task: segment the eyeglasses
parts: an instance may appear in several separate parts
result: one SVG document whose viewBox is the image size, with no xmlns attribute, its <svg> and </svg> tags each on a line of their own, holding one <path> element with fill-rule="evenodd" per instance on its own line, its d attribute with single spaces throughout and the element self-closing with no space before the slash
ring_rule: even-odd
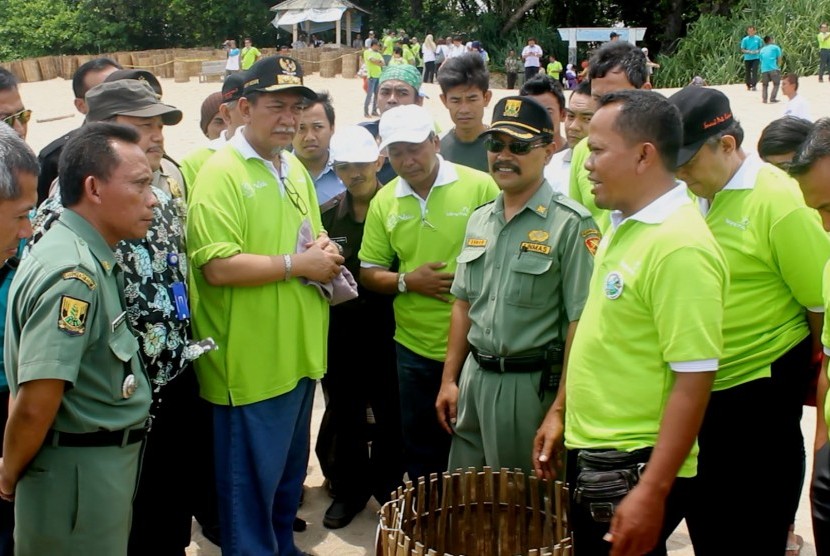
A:
<svg viewBox="0 0 830 556">
<path fill-rule="evenodd" d="M 15 121 L 19 121 L 22 126 L 28 123 L 30 119 L 32 114 L 32 110 L 28 109 L 24 109 L 20 111 L 5 117 L 1 120 L 10 127 L 14 127 Z"/>
<path fill-rule="evenodd" d="M 291 202 L 300 213 L 305 217 L 308 213 L 308 207 L 305 201 L 297 192 L 293 187 L 293 186 L 286 176 L 283 183 L 285 191 Z"/>
<path fill-rule="evenodd" d="M 535 148 L 543 147 L 548 143 L 541 142 L 535 143 L 520 141 L 516 141 L 509 143 L 490 138 L 485 140 L 484 146 L 490 153 L 499 153 L 503 151 L 506 146 L 512 154 L 519 155 L 525 155 Z"/>
</svg>

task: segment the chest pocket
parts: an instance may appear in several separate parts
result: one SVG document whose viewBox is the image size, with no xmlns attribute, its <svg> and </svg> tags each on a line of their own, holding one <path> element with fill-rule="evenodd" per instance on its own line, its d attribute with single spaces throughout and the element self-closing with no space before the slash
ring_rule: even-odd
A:
<svg viewBox="0 0 830 556">
<path fill-rule="evenodd" d="M 481 247 L 464 248 L 459 255 L 456 260 L 459 265 L 464 263 L 464 286 L 466 290 L 468 298 L 471 300 L 480 296 L 482 291 L 484 275 L 484 257 L 485 249 Z"/>
<path fill-rule="evenodd" d="M 554 262 L 552 256 L 528 252 L 524 252 L 510 259 L 510 274 L 506 286 L 506 300 L 508 304 L 526 307 L 531 307 L 537 304 L 541 296 L 551 296 L 554 292 L 550 291 L 553 284 L 550 280 L 545 280 L 544 276 L 551 268 Z"/>
<path fill-rule="evenodd" d="M 136 372 L 140 370 L 132 365 L 132 360 L 139 350 L 139 342 L 133 334 L 125 321 L 116 326 L 116 331 L 112 334 L 108 342 L 110 349 L 121 364 L 117 369 L 114 368 L 112 372 L 112 383 L 113 393 L 116 399 L 122 399 L 122 387 L 124 379 L 128 374 Z"/>
</svg>

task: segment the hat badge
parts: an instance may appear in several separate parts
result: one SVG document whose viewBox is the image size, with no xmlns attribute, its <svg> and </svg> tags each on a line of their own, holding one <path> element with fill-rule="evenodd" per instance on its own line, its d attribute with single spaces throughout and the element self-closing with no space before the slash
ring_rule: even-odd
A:
<svg viewBox="0 0 830 556">
<path fill-rule="evenodd" d="M 521 107 L 523 101 L 515 99 L 511 99 L 506 101 L 504 108 L 503 115 L 506 117 L 518 117 Z"/>
<path fill-rule="evenodd" d="M 280 58 L 279 61 L 280 67 L 287 73 L 292 74 L 296 73 L 296 68 L 297 70 L 296 64 L 293 60 L 286 58 Z"/>
</svg>

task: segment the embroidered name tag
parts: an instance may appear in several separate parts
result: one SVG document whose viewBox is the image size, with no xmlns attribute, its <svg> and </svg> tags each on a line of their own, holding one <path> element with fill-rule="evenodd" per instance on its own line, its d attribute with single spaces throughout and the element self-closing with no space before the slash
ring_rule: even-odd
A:
<svg viewBox="0 0 830 556">
<path fill-rule="evenodd" d="M 551 253 L 551 246 L 539 243 L 529 242 L 522 242 L 520 246 L 522 251 L 527 251 L 539 253 L 547 255 Z"/>
<path fill-rule="evenodd" d="M 467 240 L 467 246 L 472 247 L 485 247 L 487 243 L 487 239 L 471 238 Z"/>
</svg>

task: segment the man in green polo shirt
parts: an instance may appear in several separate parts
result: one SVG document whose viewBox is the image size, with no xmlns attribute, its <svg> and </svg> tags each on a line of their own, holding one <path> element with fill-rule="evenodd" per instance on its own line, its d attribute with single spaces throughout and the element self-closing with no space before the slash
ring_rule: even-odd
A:
<svg viewBox="0 0 830 556">
<path fill-rule="evenodd" d="M 592 96 L 597 100 L 606 93 L 629 89 L 650 89 L 645 56 L 640 49 L 630 43 L 622 41 L 612 41 L 604 44 L 591 58 L 589 66 L 589 75 Z M 569 187 L 570 197 L 587 208 L 591 213 L 601 232 L 605 232 L 610 225 L 610 213 L 597 206 L 594 200 L 593 184 L 589 178 L 585 163 L 590 154 L 587 137 L 574 147 L 571 159 Z"/>
<path fill-rule="evenodd" d="M 823 82 L 823 76 L 826 71 L 830 76 L 830 30 L 827 23 L 823 22 L 820 26 L 817 36 L 820 56 L 819 71 L 818 77 L 819 82 Z"/>
<path fill-rule="evenodd" d="M 549 476 L 555 472 L 557 457 L 562 454 L 562 436 L 569 451 L 568 476 L 573 498 L 570 515 L 577 555 L 616 554 L 665 554 L 665 541 L 684 515 L 696 469 L 696 439 L 722 351 L 723 308 L 728 278 L 725 258 L 686 190 L 673 176 L 682 136 L 678 112 L 659 94 L 644 91 L 624 90 L 603 96 L 590 124 L 589 139 L 591 154 L 586 163 L 599 207 L 612 211 L 611 227 L 597 249 L 589 293 L 567 362 L 565 384 L 537 434 L 534 457 L 537 472 Z M 620 488 L 595 471 L 622 470 L 637 486 Z"/>
<path fill-rule="evenodd" d="M 372 39 L 369 48 L 364 51 L 363 56 L 367 71 L 367 85 L 366 96 L 364 102 L 364 117 L 378 116 L 377 109 L 378 100 L 377 95 L 379 79 L 383 69 L 386 64 L 383 57 L 380 53 L 380 47 L 377 39 Z M 370 113 L 369 109 L 370 104 L 372 109 Z"/>
<path fill-rule="evenodd" d="M 828 362 L 830 358 L 830 277 L 830 260 L 824 267 L 823 281 L 824 321 L 821 340 L 824 354 L 816 395 L 816 430 L 814 447 L 813 474 L 810 493 L 814 539 L 817 554 L 826 554 L 830 549 L 830 442 L 828 442 L 828 423 L 830 423 L 830 399 L 827 395 L 828 389 Z M 822 118 L 815 123 L 805 139 L 802 146 L 788 166 L 788 171 L 799 183 L 807 205 L 819 211 L 826 222 L 830 221 L 827 217 L 830 210 L 830 119 Z"/>
<path fill-rule="evenodd" d="M 151 398 L 150 380 L 139 356 L 140 345 L 129 323 L 124 298 L 122 271 L 112 250 L 119 241 L 144 238 L 153 220 L 153 208 L 158 202 L 151 187 L 153 173 L 134 129 L 110 122 L 84 125 L 65 145 L 60 161 L 61 199 L 66 208 L 59 220 L 22 262 L 11 287 L 5 343 L 6 371 L 14 402 L 6 428 L 3 458 L 0 467 L 0 496 L 16 503 L 15 554 L 22 556 L 53 554 L 126 554 L 141 451 L 146 434 Z"/>
<path fill-rule="evenodd" d="M 252 45 L 252 39 L 248 37 L 244 39 L 244 46 L 241 51 L 241 67 L 242 71 L 249 69 L 253 64 L 261 58 L 261 53 L 257 48 Z"/>
<path fill-rule="evenodd" d="M 723 249 L 729 263 L 730 285 L 724 308 L 724 351 L 699 439 L 700 453 L 694 510 L 689 519 L 690 532 L 698 553 L 781 554 L 785 549 L 788 529 L 800 488 L 803 446 L 800 430 L 801 409 L 814 351 L 818 351 L 823 309 L 821 279 L 823 266 L 830 257 L 830 240 L 817 213 L 806 206 L 799 188 L 783 171 L 742 151 L 743 130 L 734 117 L 727 97 L 716 89 L 689 87 L 669 97 L 682 113 L 684 134 L 677 175 L 697 195 L 708 226 Z M 769 469 L 774 469 L 779 481 L 775 489 L 758 489 L 758 485 L 769 480 Z M 764 466 L 758 466 L 758 449 L 773 438 L 775 450 L 764 450 Z M 730 535 L 721 534 L 722 524 L 729 521 Z M 736 511 L 736 503 L 752 512 Z"/>
<path fill-rule="evenodd" d="M 411 480 L 434 473 L 441 473 L 446 469 L 450 438 L 442 430 L 435 417 L 435 402 L 440 386 L 452 305 L 450 291 L 457 258 L 461 250 L 467 222 L 475 208 L 495 198 L 499 190 L 490 175 L 446 161 L 439 154 L 439 142 L 429 110 L 417 105 L 404 105 L 385 112 L 380 121 L 381 150 L 386 149 L 389 160 L 398 175 L 373 198 L 367 215 L 359 257 L 361 261 L 361 280 L 367 288 L 386 294 L 397 294 L 394 303 L 396 326 L 395 334 L 404 443 L 405 468 Z M 389 271 L 397 259 L 399 272 Z"/>
<path fill-rule="evenodd" d="M 511 96 L 500 101 L 494 109 L 491 128 L 483 133 L 492 175 L 502 191 L 495 201 L 479 208 L 471 215 L 451 292 L 455 297 L 450 325 L 448 350 L 444 367 L 442 385 L 436 404 L 439 421 L 452 438 L 448 469 L 473 467 L 520 468 L 529 473 L 533 468 L 531 457 L 535 432 L 555 397 L 563 363 L 587 297 L 594 252 L 601 238 L 586 208 L 555 192 L 542 174 L 555 149 L 553 124 L 546 107 L 529 97 Z"/>
<path fill-rule="evenodd" d="M 220 348 L 200 359 L 196 367 L 202 397 L 212 404 L 222 548 L 228 554 L 296 554 L 292 528 L 298 507 L 309 454 L 309 428 L 315 381 L 325 374 L 328 304 L 316 288 L 307 286 L 308 281 L 328 283 L 339 273 L 343 259 L 323 232 L 313 182 L 296 157 L 287 153 L 306 100 L 317 98 L 314 92 L 302 85 L 302 69 L 293 58 L 277 56 L 262 59 L 249 69 L 239 107 L 247 125 L 207 161 L 198 175 L 188 207 L 188 251 L 198 303 L 193 308 L 193 324 L 197 334 L 213 337 Z"/>
</svg>

